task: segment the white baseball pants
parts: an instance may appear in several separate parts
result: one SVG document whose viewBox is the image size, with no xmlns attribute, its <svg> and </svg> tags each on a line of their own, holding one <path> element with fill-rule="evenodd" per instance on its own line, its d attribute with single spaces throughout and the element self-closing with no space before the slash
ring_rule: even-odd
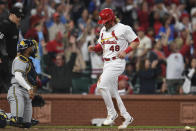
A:
<svg viewBox="0 0 196 131">
<path fill-rule="evenodd" d="M 125 65 L 126 63 L 124 59 L 115 59 L 117 60 L 105 61 L 104 63 L 103 72 L 99 79 L 98 83 L 97 84 L 97 88 L 99 92 L 103 98 L 107 109 L 107 114 L 113 116 L 116 114 L 116 109 L 115 111 L 114 105 L 112 99 L 113 96 L 116 99 L 121 116 L 122 116 L 125 118 L 131 117 L 130 116 L 130 115 L 127 111 L 118 92 L 118 76 L 122 74 L 125 68 Z"/>
</svg>

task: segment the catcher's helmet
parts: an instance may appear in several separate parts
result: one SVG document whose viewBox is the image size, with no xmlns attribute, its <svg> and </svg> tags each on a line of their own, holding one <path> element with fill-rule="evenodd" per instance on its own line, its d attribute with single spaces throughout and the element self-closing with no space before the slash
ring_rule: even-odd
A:
<svg viewBox="0 0 196 131">
<path fill-rule="evenodd" d="M 108 8 L 104 8 L 106 9 L 101 10 L 100 14 L 99 12 L 100 20 L 99 19 L 98 24 L 104 24 L 109 21 L 114 21 L 115 19 L 115 15 L 112 9 Z"/>
<path fill-rule="evenodd" d="M 18 49 L 17 47 L 18 51 L 18 52 L 22 53 L 24 50 L 30 47 L 33 47 L 33 51 L 31 55 L 33 57 L 35 57 L 37 55 L 38 49 L 38 43 L 34 40 L 22 39 L 24 40 L 20 41 L 19 45 L 18 43 Z"/>
<path fill-rule="evenodd" d="M 0 128 L 4 128 L 7 124 L 6 118 L 7 120 L 7 115 L 5 113 L 1 113 L 0 111 Z"/>
</svg>

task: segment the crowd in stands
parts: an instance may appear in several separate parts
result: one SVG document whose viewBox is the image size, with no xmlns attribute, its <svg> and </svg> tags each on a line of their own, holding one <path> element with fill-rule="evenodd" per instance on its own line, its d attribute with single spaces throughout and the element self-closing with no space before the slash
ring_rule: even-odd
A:
<svg viewBox="0 0 196 131">
<path fill-rule="evenodd" d="M 9 9 L 15 6 L 23 9 L 25 14 L 20 26 L 20 39 L 36 39 L 39 43 L 39 57 L 32 60 L 40 77 L 40 92 L 45 93 L 65 93 L 96 94 L 96 83 L 102 71 L 103 61 L 101 54 L 93 53 L 89 53 L 87 49 L 89 45 L 95 45 L 101 28 L 97 23 L 99 19 L 99 10 L 106 8 L 112 8 L 119 19 L 121 23 L 131 26 L 138 36 L 140 40 L 140 45 L 137 50 L 129 53 L 126 58 L 126 68 L 123 76 L 119 76 L 119 92 L 122 94 L 184 94 L 183 86 L 186 78 L 191 82 L 189 94 L 196 94 L 196 75 L 195 71 L 196 65 L 196 0 L 0 0 L 0 21 L 7 17 Z M 3 64 L 0 58 L 0 69 Z M 2 73 L 0 73 L 0 79 L 3 78 Z M 0 86 L 7 85 L 1 83 Z"/>
</svg>

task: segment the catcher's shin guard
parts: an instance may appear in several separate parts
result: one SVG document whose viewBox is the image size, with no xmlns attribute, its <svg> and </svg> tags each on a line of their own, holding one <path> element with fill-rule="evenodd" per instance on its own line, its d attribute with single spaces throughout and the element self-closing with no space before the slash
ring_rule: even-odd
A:
<svg viewBox="0 0 196 131">
<path fill-rule="evenodd" d="M 21 117 L 11 117 L 9 121 L 9 125 L 11 126 L 22 127 L 23 122 L 23 118 Z"/>
<path fill-rule="evenodd" d="M 0 113 L 0 128 L 5 128 L 5 127 L 7 124 L 7 115 L 5 113 L 1 112 Z"/>
<path fill-rule="evenodd" d="M 10 120 L 9 125 L 11 126 L 15 126 L 21 128 L 29 128 L 33 125 L 30 123 L 26 123 L 28 122 L 24 123 L 23 120 L 23 118 L 21 117 L 11 117 Z"/>
</svg>

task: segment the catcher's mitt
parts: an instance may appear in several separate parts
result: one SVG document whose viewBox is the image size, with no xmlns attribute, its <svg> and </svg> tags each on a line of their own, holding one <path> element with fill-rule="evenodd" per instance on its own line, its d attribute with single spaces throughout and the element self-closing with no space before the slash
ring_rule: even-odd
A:
<svg viewBox="0 0 196 131">
<path fill-rule="evenodd" d="M 35 95 L 33 99 L 32 100 L 32 106 L 35 107 L 41 107 L 45 105 L 45 101 L 42 96 L 38 95 Z"/>
</svg>

